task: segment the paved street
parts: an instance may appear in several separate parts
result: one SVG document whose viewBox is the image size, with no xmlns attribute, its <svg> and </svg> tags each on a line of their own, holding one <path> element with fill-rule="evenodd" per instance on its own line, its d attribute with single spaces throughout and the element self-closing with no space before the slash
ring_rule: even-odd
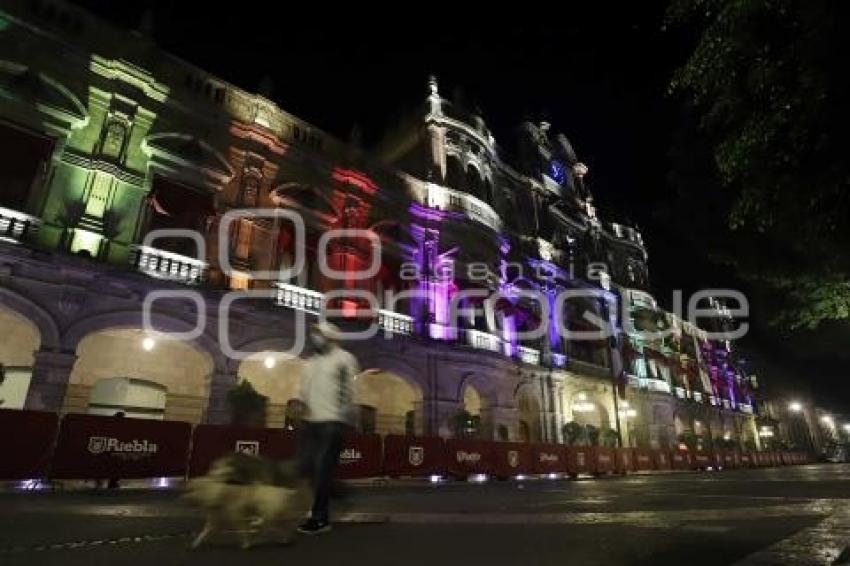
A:
<svg viewBox="0 0 850 566">
<path fill-rule="evenodd" d="M 178 492 L 130 490 L 116 492 L 10 493 L 0 495 L 0 564 L 108 564 L 205 565 L 250 563 L 255 564 L 428 564 L 575 564 L 580 565 L 701 564 L 829 564 L 850 541 L 850 465 L 815 465 L 790 468 L 636 476 L 569 481 L 552 480 L 509 483 L 425 485 L 409 483 L 356 488 L 339 508 L 339 521 L 332 533 L 314 538 L 300 538 L 293 547 L 264 546 L 245 551 L 221 544 L 195 551 L 186 549 L 190 536 L 202 524 L 199 515 L 180 501 Z"/>
</svg>

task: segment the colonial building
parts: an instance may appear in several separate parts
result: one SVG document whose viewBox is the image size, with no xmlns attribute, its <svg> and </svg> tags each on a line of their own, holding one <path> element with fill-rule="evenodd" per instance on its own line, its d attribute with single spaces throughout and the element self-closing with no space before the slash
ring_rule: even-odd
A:
<svg viewBox="0 0 850 566">
<path fill-rule="evenodd" d="M 637 229 L 598 217 L 587 182 L 591 175 L 566 137 L 544 122 L 519 125 L 516 156 L 504 156 L 481 114 L 448 102 L 433 77 L 423 91 L 421 107 L 370 151 L 342 142 L 272 103 L 165 53 L 144 36 L 117 29 L 70 5 L 52 0 L 9 0 L 0 13 L 0 315 L 3 406 L 68 412 L 125 413 L 131 416 L 217 423 L 228 420 L 227 392 L 241 379 L 269 398 L 268 426 L 281 426 L 295 414 L 300 358 L 283 355 L 297 341 L 298 329 L 321 311 L 325 299 L 357 328 L 372 321 L 382 330 L 372 338 L 347 343 L 364 368 L 376 369 L 355 382 L 362 430 L 534 441 L 565 441 L 570 422 L 618 432 L 623 443 L 651 447 L 724 442 L 756 444 L 751 380 L 734 365 L 730 345 L 660 309 L 648 290 L 647 252 Z M 594 334 L 594 319 L 613 331 L 613 336 L 579 340 L 572 333 Z M 565 320 L 569 334 L 546 329 L 539 337 L 526 336 L 555 319 Z M 142 309 L 147 299 L 154 332 L 144 330 Z M 321 263 L 343 274 L 330 277 Z M 648 338 L 647 329 L 670 331 Z"/>
</svg>

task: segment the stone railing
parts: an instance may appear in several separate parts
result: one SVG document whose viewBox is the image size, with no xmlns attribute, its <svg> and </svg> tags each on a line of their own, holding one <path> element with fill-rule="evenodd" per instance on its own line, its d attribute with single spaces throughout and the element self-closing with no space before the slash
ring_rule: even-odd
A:
<svg viewBox="0 0 850 566">
<path fill-rule="evenodd" d="M 518 353 L 520 360 L 527 364 L 538 365 L 540 364 L 540 351 L 536 349 L 520 345 L 518 348 Z"/>
<path fill-rule="evenodd" d="M 287 283 L 278 282 L 273 285 L 277 287 L 276 305 L 308 312 L 314 314 L 319 314 L 321 310 L 323 301 L 323 296 L 321 292 L 315 291 L 291 284 Z"/>
<path fill-rule="evenodd" d="M 138 245 L 132 248 L 130 257 L 131 265 L 142 273 L 155 278 L 169 280 L 191 285 L 197 285 L 203 281 L 208 264 L 198 259 L 148 246 Z"/>
<path fill-rule="evenodd" d="M 4 240 L 19 243 L 35 233 L 38 229 L 41 223 L 40 219 L 36 217 L 11 209 L 0 207 L 0 240 Z"/>
<path fill-rule="evenodd" d="M 647 389 L 651 391 L 667 393 L 671 393 L 671 389 L 669 383 L 663 380 L 653 379 L 647 379 Z"/>
<path fill-rule="evenodd" d="M 412 334 L 413 330 L 413 318 L 410 316 L 382 309 L 378 309 L 378 324 L 380 328 L 390 333 L 408 335 Z"/>
<path fill-rule="evenodd" d="M 464 333 L 466 337 L 466 343 L 471 346 L 478 349 L 482 349 L 494 352 L 499 352 L 501 349 L 501 340 L 498 336 L 485 332 L 473 329 L 466 329 Z"/>
</svg>

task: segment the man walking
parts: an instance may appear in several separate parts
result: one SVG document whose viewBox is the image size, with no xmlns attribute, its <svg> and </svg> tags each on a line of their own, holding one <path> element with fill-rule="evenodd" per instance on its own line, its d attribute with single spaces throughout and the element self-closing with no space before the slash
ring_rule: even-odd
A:
<svg viewBox="0 0 850 566">
<path fill-rule="evenodd" d="M 298 528 L 299 532 L 310 535 L 329 531 L 331 527 L 329 520 L 329 503 L 333 474 L 337 466 L 344 428 L 353 423 L 353 380 L 360 370 L 356 358 L 337 343 L 339 329 L 331 323 L 322 322 L 311 327 L 309 337 L 314 353 L 305 363 L 301 379 L 301 398 L 306 407 L 299 444 L 299 456 L 301 473 L 311 481 L 314 492 L 314 501 L 309 519 Z"/>
</svg>

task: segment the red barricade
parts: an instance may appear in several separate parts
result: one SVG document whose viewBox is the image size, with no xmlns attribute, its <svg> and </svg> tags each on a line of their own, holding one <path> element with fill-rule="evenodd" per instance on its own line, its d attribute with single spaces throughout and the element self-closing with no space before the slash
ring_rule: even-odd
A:
<svg viewBox="0 0 850 566">
<path fill-rule="evenodd" d="M 643 449 L 635 448 L 633 456 L 635 468 L 637 470 L 653 470 L 654 468 L 652 454 L 648 449 Z"/>
<path fill-rule="evenodd" d="M 380 476 L 382 468 L 382 448 L 381 437 L 376 434 L 349 434 L 344 437 L 339 457 L 339 463 L 335 475 L 339 479 L 349 479 L 373 477 Z"/>
<path fill-rule="evenodd" d="M 691 455 L 691 461 L 690 468 L 696 470 L 704 470 L 711 466 L 712 466 L 712 460 L 709 454 L 705 452 L 701 451 L 697 451 Z"/>
<path fill-rule="evenodd" d="M 592 448 L 588 447 L 569 447 L 565 449 L 567 465 L 565 470 L 571 475 L 577 475 L 583 473 L 591 473 Z"/>
<path fill-rule="evenodd" d="M 444 439 L 437 437 L 420 437 L 396 435 L 387 435 L 384 439 L 384 473 L 392 477 L 407 476 L 444 474 L 446 471 Z"/>
<path fill-rule="evenodd" d="M 599 447 L 593 449 L 591 467 L 593 473 L 600 474 L 606 474 L 614 471 L 615 463 L 615 458 L 614 449 L 610 448 Z"/>
<path fill-rule="evenodd" d="M 723 452 L 723 467 L 730 469 L 738 467 L 736 459 L 736 453 L 728 450 Z"/>
<path fill-rule="evenodd" d="M 521 474 L 528 474 L 533 473 L 532 454 L 532 450 L 530 445 L 521 443 L 493 443 L 491 451 L 493 472 L 498 476 L 505 478 Z"/>
<path fill-rule="evenodd" d="M 465 476 L 471 474 L 487 474 L 493 472 L 492 455 L 492 449 L 493 443 L 483 441 L 456 439 L 447 439 L 446 444 L 446 453 L 448 472 L 460 476 Z"/>
<path fill-rule="evenodd" d="M 252 427 L 201 424 L 196 426 L 193 432 L 191 455 L 189 465 L 189 473 L 191 477 L 203 475 L 214 461 L 222 456 L 236 452 L 266 457 L 278 460 L 292 459 L 295 455 L 295 434 L 284 430 Z"/>
<path fill-rule="evenodd" d="M 625 473 L 634 471 L 634 460 L 631 448 L 617 448 L 615 451 L 615 468 L 618 473 Z"/>
<path fill-rule="evenodd" d="M 741 452 L 741 457 L 742 467 L 749 468 L 758 467 L 758 461 L 755 452 L 751 451 Z"/>
<path fill-rule="evenodd" d="M 567 471 L 566 456 L 563 446 L 552 444 L 531 444 L 532 467 L 532 471 L 537 474 L 563 473 Z"/>
<path fill-rule="evenodd" d="M 651 450 L 654 468 L 658 470 L 670 470 L 672 465 L 668 451 L 659 449 Z"/>
<path fill-rule="evenodd" d="M 0 409 L 0 455 L 0 479 L 7 480 L 44 478 L 47 474 L 52 450 L 58 426 L 58 418 L 55 413 L 25 410 Z"/>
<path fill-rule="evenodd" d="M 686 470 L 690 469 L 690 456 L 688 452 L 684 450 L 675 450 L 671 452 L 672 467 L 676 470 Z"/>
<path fill-rule="evenodd" d="M 138 478 L 180 476 L 186 475 L 191 429 L 190 423 L 79 414 L 69 414 L 62 419 L 50 474 L 51 478 L 70 479 Z"/>
<path fill-rule="evenodd" d="M 787 451 L 784 451 L 780 453 L 780 457 L 783 465 L 791 465 L 794 463 L 793 460 L 792 453 Z"/>
</svg>

